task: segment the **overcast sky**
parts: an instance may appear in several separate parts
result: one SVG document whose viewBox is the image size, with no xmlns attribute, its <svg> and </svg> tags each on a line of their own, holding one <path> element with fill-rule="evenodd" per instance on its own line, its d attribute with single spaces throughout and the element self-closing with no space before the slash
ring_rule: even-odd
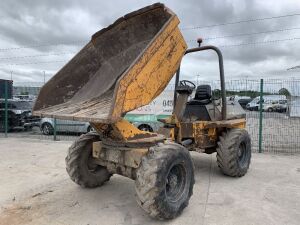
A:
<svg viewBox="0 0 300 225">
<path fill-rule="evenodd" d="M 299 77 L 300 68 L 287 73 L 285 69 L 300 65 L 300 0 L 266 0 L 262 1 L 240 0 L 173 0 L 171 1 L 162 1 L 177 14 L 181 22 L 180 27 L 189 47 L 197 47 L 196 38 L 201 37 L 205 39 L 203 44 L 212 44 L 220 47 L 224 54 L 225 72 L 228 79 L 286 78 Z M 35 82 L 43 81 L 43 71 L 45 71 L 47 80 L 52 76 L 87 43 L 92 34 L 114 22 L 119 17 L 129 12 L 156 2 L 156 1 L 131 0 L 105 1 L 87 0 L 83 1 L 75 0 L 1 0 L 0 5 L 0 78 L 9 79 L 12 71 L 14 81 Z M 188 79 L 196 79 L 197 74 L 199 80 L 213 80 L 218 79 L 218 66 L 216 56 L 212 53 L 197 53 L 184 58 L 182 66 L 183 78 Z M 203 26 L 255 19 L 273 17 L 293 14 L 298 15 L 218 26 L 203 28 Z M 253 42 L 258 44 L 248 44 Z M 260 34 L 252 34 L 264 32 Z"/>
</svg>

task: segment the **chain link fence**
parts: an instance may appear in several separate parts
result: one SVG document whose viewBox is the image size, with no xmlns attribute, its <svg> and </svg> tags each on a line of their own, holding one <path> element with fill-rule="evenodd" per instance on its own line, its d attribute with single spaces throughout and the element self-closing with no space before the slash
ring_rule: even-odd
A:
<svg viewBox="0 0 300 225">
<path fill-rule="evenodd" d="M 300 79 L 282 80 L 254 80 L 244 79 L 242 80 L 231 80 L 226 82 L 227 99 L 240 104 L 245 111 L 247 122 L 247 128 L 252 140 L 252 147 L 253 151 L 257 151 L 277 153 L 300 153 Z M 36 96 L 42 84 L 36 83 L 19 83 L 13 84 L 9 81 L 5 82 L 1 80 L 0 91 L 0 138 L 8 137 L 29 138 L 35 138 L 43 140 L 51 140 L 56 141 L 61 140 L 74 141 L 80 134 L 88 132 L 92 129 L 89 123 L 83 122 L 63 120 L 56 120 L 52 118 L 36 118 L 31 115 L 31 110 Z M 141 129 L 153 131 L 157 130 L 162 124 L 157 122 L 157 118 L 162 118 L 171 114 L 173 105 L 173 94 L 174 86 L 170 85 L 164 93 L 150 104 L 141 109 L 137 109 L 134 113 L 128 113 L 125 118 Z M 214 97 L 219 97 L 220 93 L 220 85 L 219 81 L 195 81 L 196 85 L 205 84 L 211 85 Z"/>
</svg>

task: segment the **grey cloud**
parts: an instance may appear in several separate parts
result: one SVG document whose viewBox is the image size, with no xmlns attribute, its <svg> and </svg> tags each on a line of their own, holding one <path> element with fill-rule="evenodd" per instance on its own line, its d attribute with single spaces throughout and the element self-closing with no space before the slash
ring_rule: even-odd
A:
<svg viewBox="0 0 300 225">
<path fill-rule="evenodd" d="M 0 2 L 0 49 L 5 48 L 38 44 L 52 44 L 63 43 L 63 45 L 55 46 L 34 47 L 15 51 L 0 51 L 0 58 L 31 55 L 50 54 L 46 57 L 5 60 L 0 60 L 0 78 L 9 77 L 10 71 L 16 71 L 16 79 L 20 81 L 37 80 L 42 81 L 41 71 L 46 71 L 50 78 L 64 63 L 30 64 L 14 66 L 6 64 L 64 60 L 68 60 L 71 55 L 64 55 L 56 56 L 51 54 L 59 52 L 77 52 L 94 32 L 110 24 L 119 17 L 131 11 L 155 2 L 150 0 L 139 1 L 135 0 L 129 1 L 106 1 L 92 0 L 88 1 L 72 0 L 51 0 L 46 1 L 30 0 L 19 1 L 15 0 Z M 272 73 L 283 71 L 289 67 L 297 65 L 298 59 L 299 45 L 297 41 L 289 41 L 263 45 L 227 47 L 221 47 L 225 45 L 240 44 L 252 42 L 256 42 L 300 36 L 300 31 L 280 32 L 276 33 L 208 40 L 203 44 L 213 44 L 220 47 L 224 51 L 225 68 L 228 73 L 228 78 L 243 76 L 259 77 L 259 71 L 266 71 Z M 256 1 L 252 0 L 242 1 L 228 0 L 224 1 L 216 0 L 191 0 L 187 1 L 175 0 L 162 1 L 178 15 L 181 21 L 180 28 L 210 25 L 254 18 L 261 18 L 299 12 L 300 5 L 295 2 L 276 2 L 272 8 L 273 1 Z M 201 29 L 183 30 L 183 34 L 186 40 L 194 40 L 198 37 L 211 37 L 295 27 L 299 24 L 300 16 L 239 24 Z M 217 60 L 215 55 L 211 53 L 205 54 L 196 54 L 186 59 L 183 75 L 192 78 L 200 74 L 205 79 L 211 79 L 211 74 L 217 74 Z M 196 42 L 189 42 L 189 47 L 196 46 Z M 277 65 L 272 65 L 273 61 Z"/>
</svg>

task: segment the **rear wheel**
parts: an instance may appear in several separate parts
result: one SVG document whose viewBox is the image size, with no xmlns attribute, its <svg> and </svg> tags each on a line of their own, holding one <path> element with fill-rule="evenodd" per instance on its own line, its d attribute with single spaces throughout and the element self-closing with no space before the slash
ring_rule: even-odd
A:
<svg viewBox="0 0 300 225">
<path fill-rule="evenodd" d="M 53 130 L 53 126 L 49 123 L 45 122 L 47 123 L 42 124 L 42 125 L 41 129 L 43 134 L 45 135 L 49 135 L 53 134 L 54 128 Z"/>
<path fill-rule="evenodd" d="M 236 177 L 240 177 L 246 174 L 250 164 L 251 158 L 251 140 L 249 135 L 247 131 L 243 129 L 230 129 L 220 137 L 220 141 L 218 142 L 217 155 L 217 162 L 219 167 L 224 174 L 229 176 Z"/>
<path fill-rule="evenodd" d="M 140 130 L 144 131 L 153 132 L 153 129 L 150 125 L 146 124 L 142 124 L 137 128 Z"/>
<path fill-rule="evenodd" d="M 72 181 L 73 181 L 83 187 L 93 188 L 96 187 L 101 186 L 110 179 L 111 175 L 105 167 L 98 165 L 93 162 L 92 151 L 92 146 L 93 142 L 100 140 L 98 134 L 93 132 L 81 135 L 72 145 L 69 149 L 68 155 L 65 160 L 66 162 L 66 169 Z"/>
<path fill-rule="evenodd" d="M 193 164 L 188 150 L 181 146 L 176 144 L 168 144 L 156 147 L 153 147 L 145 157 L 143 157 L 141 164 L 137 171 L 136 185 L 137 199 L 140 206 L 152 217 L 160 219 L 170 219 L 174 218 L 181 213 L 188 203 L 193 191 L 194 179 L 194 173 Z"/>
</svg>

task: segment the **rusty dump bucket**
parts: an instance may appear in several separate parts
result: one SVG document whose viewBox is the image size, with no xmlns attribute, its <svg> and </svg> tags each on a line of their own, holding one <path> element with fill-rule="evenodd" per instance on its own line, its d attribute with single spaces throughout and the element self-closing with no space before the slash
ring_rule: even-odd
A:
<svg viewBox="0 0 300 225">
<path fill-rule="evenodd" d="M 94 34 L 90 42 L 76 55 L 50 80 L 42 87 L 33 110 L 35 115 L 46 117 L 104 123 L 113 123 L 119 120 L 127 112 L 149 103 L 162 92 L 176 71 L 187 46 L 178 28 L 179 21 L 175 14 L 162 4 L 154 4 L 124 16 L 108 27 L 101 30 Z"/>
</svg>

